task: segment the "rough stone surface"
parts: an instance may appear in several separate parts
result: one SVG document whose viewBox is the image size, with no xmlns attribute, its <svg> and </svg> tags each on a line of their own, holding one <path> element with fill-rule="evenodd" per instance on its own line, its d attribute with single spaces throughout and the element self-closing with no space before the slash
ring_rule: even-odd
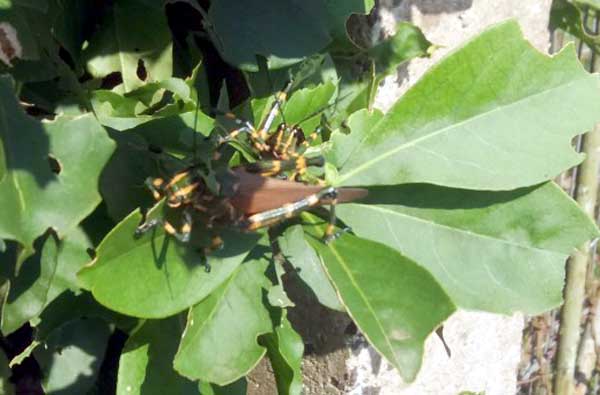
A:
<svg viewBox="0 0 600 395">
<path fill-rule="evenodd" d="M 509 317 L 490 314 L 460 311 L 450 318 L 444 326 L 444 336 L 453 354 L 449 358 L 440 339 L 434 335 L 427 340 L 423 367 L 416 381 L 410 385 L 404 384 L 398 374 L 363 341 L 358 336 L 353 343 L 351 355 L 346 362 L 348 370 L 355 379 L 353 383 L 347 386 L 345 393 L 351 395 L 457 395 L 461 392 L 490 395 L 510 395 L 516 392 L 516 371 L 520 356 L 521 336 L 524 319 L 519 313 Z M 376 100 L 376 106 L 385 111 L 434 64 L 469 38 L 484 30 L 488 26 L 510 18 L 518 19 L 525 36 L 540 50 L 546 52 L 549 46 L 548 21 L 551 0 L 541 0 L 525 2 L 518 0 L 489 1 L 483 0 L 415 0 L 393 1 L 381 1 L 380 18 L 381 22 L 375 29 L 375 34 L 384 35 L 393 33 L 395 20 L 410 20 L 424 31 L 429 40 L 441 47 L 428 59 L 416 59 L 383 82 Z"/>
<path fill-rule="evenodd" d="M 520 314 L 509 317 L 491 314 L 460 311 L 452 316 L 444 325 L 444 338 L 451 351 L 451 357 L 447 354 L 441 340 L 435 334 L 426 341 L 424 364 L 416 381 L 411 384 L 405 384 L 393 368 L 365 343 L 359 344 L 347 361 L 348 370 L 356 377 L 356 381 L 345 390 L 348 395 L 457 395 L 461 392 L 490 395 L 506 395 L 515 393 L 516 385 L 516 370 L 520 357 L 521 336 L 524 320 Z"/>
<path fill-rule="evenodd" d="M 526 37 L 539 50 L 546 52 L 549 46 L 548 24 L 551 0 L 522 1 L 518 0 L 505 0 L 492 2 L 484 0 L 406 0 L 402 1 L 384 0 L 380 9 L 380 25 L 376 27 L 376 33 L 388 34 L 393 32 L 395 21 L 408 20 L 423 30 L 429 40 L 440 47 L 430 59 L 416 59 L 410 62 L 409 67 L 401 69 L 397 75 L 388 77 L 381 86 L 376 102 L 376 107 L 386 110 L 431 66 L 468 39 L 483 31 L 486 27 L 511 18 L 517 18 Z"/>
</svg>

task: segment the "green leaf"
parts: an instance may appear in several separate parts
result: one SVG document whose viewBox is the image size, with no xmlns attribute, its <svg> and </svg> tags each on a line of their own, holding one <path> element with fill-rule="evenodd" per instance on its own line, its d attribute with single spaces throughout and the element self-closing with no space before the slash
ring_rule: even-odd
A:
<svg viewBox="0 0 600 395">
<path fill-rule="evenodd" d="M 94 13 L 98 12 L 94 7 L 93 0 L 70 0 L 66 1 L 60 0 L 51 0 L 52 3 L 49 8 L 51 14 L 47 17 L 51 20 L 52 32 L 53 35 L 69 53 L 77 65 L 80 58 L 83 45 L 86 39 L 86 29 L 89 29 L 89 24 L 94 23 L 93 19 Z"/>
<path fill-rule="evenodd" d="M 325 0 L 328 14 L 328 26 L 330 33 L 334 39 L 334 45 L 331 46 L 336 49 L 341 48 L 346 48 L 354 45 L 348 35 L 347 24 L 348 18 L 353 14 L 369 14 L 374 5 L 374 0 Z"/>
<path fill-rule="evenodd" d="M 548 183 L 541 186 L 497 193 L 451 189 L 427 185 L 410 185 L 372 188 L 364 204 L 341 204 L 335 213 L 359 235 L 393 247 L 429 270 L 437 279 L 459 307 L 508 314 L 517 311 L 536 314 L 558 306 L 562 301 L 565 259 L 579 243 L 598 235 L 596 227 L 569 197 L 556 184 Z"/>
<path fill-rule="evenodd" d="M 101 320 L 95 319 L 82 319 L 69 322 L 54 331 L 48 339 L 45 347 L 38 347 L 34 352 L 35 357 L 40 365 L 44 375 L 42 385 L 46 393 L 85 394 L 94 384 L 103 359 L 110 332 L 109 326 Z"/>
<path fill-rule="evenodd" d="M 134 236 L 137 227 L 141 222 L 142 216 L 137 209 L 116 226 L 99 245 L 96 259 L 77 274 L 85 288 L 90 290 L 100 303 L 111 309 L 125 314 L 143 318 L 163 318 L 179 312 L 199 302 L 218 288 L 236 269 L 259 239 L 259 235 L 233 232 L 223 235 L 225 243 L 224 248 L 206 257 L 191 244 L 184 244 L 169 236 L 159 226 L 138 238 Z M 149 212 L 149 219 L 161 215 L 161 204 Z M 203 265 L 206 259 L 212 269 L 209 273 Z"/>
<path fill-rule="evenodd" d="M 317 251 L 348 312 L 367 339 L 399 372 L 403 379 L 410 381 L 414 379 L 421 365 L 425 338 L 455 311 L 455 306 L 435 279 L 424 269 L 416 263 L 393 249 L 382 244 L 347 234 L 326 246 L 320 239 L 322 233 L 318 232 L 318 237 L 309 238 L 309 242 Z"/>
<path fill-rule="evenodd" d="M 83 55 L 87 61 L 87 69 L 93 77 L 102 78 L 114 72 L 120 72 L 122 76 L 124 92 L 129 92 L 147 82 L 158 81 L 171 77 L 172 71 L 172 46 L 171 35 L 167 22 L 162 3 L 156 1 L 153 5 L 141 0 L 121 0 L 113 4 L 111 11 L 104 21 L 100 31 L 94 35 Z M 138 68 L 142 63 L 145 70 L 146 77 L 143 81 L 138 75 Z"/>
<path fill-rule="evenodd" d="M 366 107 L 371 111 L 378 86 L 385 76 L 394 72 L 399 65 L 413 58 L 427 55 L 431 44 L 417 27 L 409 23 L 398 23 L 396 34 L 368 48 L 355 48 L 349 53 L 334 57 L 335 66 L 341 79 L 339 89 L 339 99 L 336 105 L 336 112 L 335 117 L 341 121 L 345 119 L 348 115 Z"/>
<path fill-rule="evenodd" d="M 65 236 L 63 240 L 57 240 L 54 235 L 47 234 L 39 244 L 44 246 L 40 251 L 28 259 L 18 276 L 14 276 L 14 266 L 5 264 L 2 268 L 3 275 L 10 280 L 10 289 L 7 301 L 2 312 L 2 333 L 8 334 L 17 329 L 26 322 L 39 316 L 44 309 L 65 290 L 70 289 L 74 291 L 78 289 L 75 274 L 89 259 L 86 250 L 90 245 L 89 241 L 83 232 L 76 228 Z M 8 251 L 0 256 L 0 258 L 5 258 L 9 262 L 16 264 L 17 259 L 15 251 Z"/>
<path fill-rule="evenodd" d="M 597 10 L 599 10 L 600 8 L 600 1 L 598 0 L 573 0 L 574 3 L 581 6 L 589 6 Z M 557 3 L 558 3 L 558 1 L 554 2 Z"/>
<path fill-rule="evenodd" d="M 322 113 L 327 109 L 336 90 L 336 84 L 330 80 L 325 83 L 312 88 L 305 88 L 295 91 L 284 108 L 284 115 L 286 123 L 293 125 L 297 125 L 304 129 L 309 134 L 318 126 Z M 279 122 L 284 121 L 280 117 Z"/>
<path fill-rule="evenodd" d="M 220 0 L 212 3 L 208 13 L 212 25 L 215 44 L 221 55 L 227 62 L 245 71 L 258 71 L 257 55 L 266 57 L 269 69 L 276 69 L 292 65 L 301 61 L 326 47 L 331 40 L 327 27 L 324 0 L 307 0 L 300 2 L 293 0 L 252 0 L 234 1 Z"/>
<path fill-rule="evenodd" d="M 137 324 L 137 319 L 119 314 L 105 308 L 97 303 L 89 292 L 80 292 L 76 295 L 70 291 L 65 291 L 54 300 L 47 306 L 39 317 L 39 322 L 35 324 L 35 335 L 31 344 L 24 350 L 10 361 L 10 366 L 18 365 L 34 351 L 39 345 L 44 344 L 52 333 L 67 322 L 85 318 L 97 318 L 102 320 L 108 324 L 113 325 L 126 333 L 132 330 Z"/>
<path fill-rule="evenodd" d="M 178 315 L 164 320 L 149 320 L 127 340 L 119 361 L 119 367 L 117 385 L 117 395 L 159 395 L 171 393 L 185 395 L 200 394 L 196 384 L 177 374 L 173 369 L 172 363 L 183 328 Z"/>
<path fill-rule="evenodd" d="M 342 166 L 336 185 L 383 185 L 422 182 L 461 188 L 494 190 L 513 189 L 546 181 L 581 161 L 583 156 L 571 149 L 571 138 L 591 127 L 600 117 L 600 92 L 598 78 L 585 72 L 579 63 L 571 46 L 551 58 L 536 51 L 524 40 L 516 22 L 512 21 L 489 29 L 434 67 L 410 90 L 401 98 L 375 127 L 360 131 L 360 143 Z"/>
<path fill-rule="evenodd" d="M 14 395 L 15 393 L 14 385 L 10 381 L 9 379 L 12 374 L 12 372 L 8 365 L 8 361 L 4 352 L 0 352 L 0 395 Z"/>
<path fill-rule="evenodd" d="M 347 118 L 346 123 L 348 134 L 341 130 L 337 130 L 333 132 L 325 154 L 327 161 L 339 168 L 347 161 L 351 153 L 357 149 L 361 142 L 361 131 L 368 130 L 374 127 L 383 117 L 383 113 L 376 109 L 370 112 L 366 109 L 362 109 L 352 114 Z"/>
<path fill-rule="evenodd" d="M 264 344 L 267 348 L 268 355 L 275 375 L 279 395 L 300 395 L 302 392 L 302 374 L 301 367 L 304 348 L 304 344 L 302 339 L 298 333 L 293 329 L 287 318 L 285 310 L 279 310 L 279 321 L 273 333 L 263 336 L 263 340 Z"/>
<path fill-rule="evenodd" d="M 340 302 L 335 290 L 326 274 L 316 253 L 310 246 L 305 239 L 304 232 L 301 225 L 295 225 L 288 228 L 278 240 L 279 245 L 283 254 L 296 270 L 298 275 L 306 285 L 310 287 L 313 292 L 320 303 L 328 308 L 344 312 L 344 308 Z"/>
<path fill-rule="evenodd" d="M 138 320 L 132 317 L 122 315 L 106 308 L 95 301 L 91 293 L 83 290 L 76 294 L 69 291 L 65 291 L 57 298 L 52 303 L 48 305 L 40 317 L 40 322 L 35 326 L 36 330 L 36 339 L 44 342 L 52 332 L 68 321 L 84 318 L 97 318 L 127 333 L 137 326 Z"/>
<path fill-rule="evenodd" d="M 135 133 L 110 132 L 109 134 L 117 144 L 117 149 L 104 169 L 100 179 L 100 189 L 109 217 L 116 222 L 120 221 L 135 209 L 139 207 L 151 207 L 155 202 L 149 189 L 142 186 L 147 178 L 151 176 L 159 176 L 156 157 L 147 149 L 148 143 Z"/>
<path fill-rule="evenodd" d="M 40 123 L 24 114 L 13 95 L 10 79 L 3 77 L 0 81 L 0 120 L 3 125 L 0 129 L 0 138 L 4 147 L 7 173 L 0 181 L 0 206 L 5 214 L 0 219 L 0 238 L 16 240 L 25 247 L 27 254 L 32 252 L 33 241 L 52 226 L 61 236 L 73 228 L 95 208 L 101 199 L 97 189 L 100 172 L 114 150 L 114 144 L 91 114 L 75 118 L 61 117 L 52 122 Z"/>
<path fill-rule="evenodd" d="M 598 9 L 600 2 L 592 0 L 582 1 L 576 1 L 575 4 L 565 0 L 552 2 L 549 25 L 552 30 L 562 30 L 584 42 L 597 54 L 600 50 L 600 38 L 596 35 L 588 34 L 584 26 L 582 14 L 576 4 L 585 6 L 589 5 Z"/>
<path fill-rule="evenodd" d="M 263 256 L 266 248 L 261 246 L 254 250 L 246 261 L 235 269 L 229 278 L 207 298 L 190 310 L 186 327 L 174 363 L 175 369 L 181 374 L 193 380 L 200 380 L 221 385 L 229 384 L 245 375 L 256 366 L 265 353 L 266 349 L 257 343 L 257 337 L 272 330 L 271 321 L 263 300 L 265 294 L 271 285 L 264 273 L 269 263 Z"/>
</svg>

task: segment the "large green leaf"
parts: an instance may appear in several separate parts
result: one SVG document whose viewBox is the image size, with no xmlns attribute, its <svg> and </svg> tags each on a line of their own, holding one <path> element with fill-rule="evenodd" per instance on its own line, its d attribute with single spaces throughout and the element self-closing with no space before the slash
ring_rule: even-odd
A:
<svg viewBox="0 0 600 395">
<path fill-rule="evenodd" d="M 212 3 L 209 12 L 216 47 L 227 62 L 243 70 L 250 71 L 258 71 L 257 55 L 266 57 L 269 69 L 276 69 L 297 63 L 326 47 L 331 40 L 326 23 L 324 0 L 241 0 L 235 1 L 219 0 Z"/>
<path fill-rule="evenodd" d="M 117 387 L 117 395 L 159 395 L 171 393 L 181 395 L 199 395 L 199 390 L 196 384 L 177 374 L 173 369 L 172 363 L 183 328 L 179 315 L 165 320 L 149 320 L 128 339 L 120 357 Z"/>
<path fill-rule="evenodd" d="M 18 276 L 14 276 L 14 265 L 4 264 L 0 270 L 6 278 L 10 278 L 10 291 L 2 313 L 2 333 L 8 334 L 19 328 L 24 323 L 39 316 L 46 306 L 67 289 L 77 290 L 77 282 L 74 274 L 90 259 L 85 250 L 91 245 L 81 230 L 76 228 L 65 236 L 63 240 L 58 240 L 51 234 L 45 235 L 42 249 L 26 261 Z M 6 258 L 14 264 L 17 260 L 13 249 L 9 249 L 6 253 L 0 254 L 0 258 Z"/>
<path fill-rule="evenodd" d="M 41 234 L 51 227 L 61 235 L 73 228 L 94 209 L 101 199 L 97 189 L 100 172 L 114 149 L 114 144 L 91 114 L 74 118 L 62 117 L 50 122 L 40 123 L 24 114 L 13 95 L 10 80 L 3 77 L 0 81 L 0 138 L 4 147 L 7 171 L 0 181 L 0 205 L 3 209 L 3 214 L 0 218 L 0 238 L 16 240 L 23 245 L 28 252 L 32 252 L 32 243 Z"/>
<path fill-rule="evenodd" d="M 435 279 L 423 268 L 397 251 L 382 244 L 347 234 L 326 246 L 320 239 L 320 233 L 315 237 L 310 237 L 309 242 L 320 254 L 322 261 L 348 312 L 367 339 L 400 373 L 405 380 L 413 381 L 421 365 L 425 338 L 455 311 L 455 306 Z"/>
<path fill-rule="evenodd" d="M 288 228 L 285 232 L 278 240 L 279 245 L 284 256 L 294 267 L 297 271 L 298 275 L 302 280 L 314 293 L 319 302 L 325 306 L 338 311 L 344 311 L 344 308 L 341 304 L 335 290 L 326 274 L 316 253 L 305 240 L 303 228 L 299 225 L 295 225 Z"/>
<path fill-rule="evenodd" d="M 261 246 L 255 249 L 244 263 L 236 268 L 229 278 L 207 298 L 190 310 L 186 327 L 174 363 L 175 369 L 184 376 L 194 380 L 200 380 L 222 385 L 228 384 L 247 374 L 262 358 L 266 350 L 257 343 L 257 336 L 272 331 L 272 325 L 263 298 L 271 283 L 264 274 L 269 262 L 264 258 L 265 248 Z"/>
<path fill-rule="evenodd" d="M 278 395 L 301 395 L 302 391 L 302 374 L 301 367 L 304 348 L 303 340 L 300 336 L 292 327 L 287 318 L 285 310 L 280 310 L 278 315 L 280 316 L 276 321 L 275 333 L 266 334 L 263 338 L 263 342 L 266 346 L 269 358 L 275 375 L 278 391 Z"/>
<path fill-rule="evenodd" d="M 599 234 L 597 228 L 567 195 L 554 184 L 548 183 L 541 186 L 497 193 L 451 189 L 427 185 L 408 185 L 372 188 L 365 203 L 341 205 L 336 213 L 359 235 L 391 246 L 428 269 L 442 285 L 459 307 L 508 314 L 518 311 L 534 314 L 556 307 L 561 303 L 565 260 L 577 245 Z"/>
<path fill-rule="evenodd" d="M 573 150 L 570 143 L 571 138 L 591 127 L 600 117 L 600 80 L 582 69 L 571 46 L 551 58 L 536 51 L 523 37 L 515 21 L 501 24 L 486 31 L 437 65 L 397 102 L 381 121 L 371 129 L 357 131 L 360 142 L 342 166 L 336 185 L 385 185 L 415 182 L 424 182 L 460 188 L 495 190 L 511 189 L 543 182 L 581 161 L 583 156 Z"/>
<path fill-rule="evenodd" d="M 87 67 L 92 76 L 102 78 L 114 72 L 121 72 L 124 91 L 128 92 L 142 85 L 146 82 L 162 80 L 172 76 L 172 48 L 171 35 L 161 1 L 151 5 L 147 2 L 142 0 L 121 0 L 114 3 L 110 13 L 105 19 L 100 31 L 95 34 L 83 55 L 87 60 Z M 140 79 L 138 68 L 142 63 L 146 76 L 145 80 Z"/>
<path fill-rule="evenodd" d="M 43 371 L 44 376 L 42 384 L 46 394 L 85 394 L 94 384 L 104 356 L 110 332 L 109 326 L 103 321 L 96 319 L 82 319 L 68 322 L 53 332 L 48 339 L 45 347 L 38 347 L 34 352 L 35 357 Z"/>
<path fill-rule="evenodd" d="M 116 311 L 129 315 L 145 318 L 163 318 L 179 312 L 197 303 L 210 294 L 230 276 L 240 264 L 252 247 L 258 241 L 259 235 L 247 235 L 234 232 L 224 235 L 225 247 L 206 257 L 190 244 L 180 243 L 166 234 L 162 228 L 158 227 L 137 238 L 133 235 L 142 218 L 139 211 L 134 211 L 113 229 L 97 248 L 97 256 L 92 263 L 79 272 L 78 276 L 85 288 L 90 290 L 100 303 Z M 148 214 L 152 218 L 162 215 L 160 204 Z M 213 269 L 209 273 L 203 265 L 205 258 Z"/>
</svg>

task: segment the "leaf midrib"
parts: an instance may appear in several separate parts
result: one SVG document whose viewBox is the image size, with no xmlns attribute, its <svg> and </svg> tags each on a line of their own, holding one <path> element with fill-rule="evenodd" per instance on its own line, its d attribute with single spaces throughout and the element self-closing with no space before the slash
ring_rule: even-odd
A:
<svg viewBox="0 0 600 395">
<path fill-rule="evenodd" d="M 555 90 L 567 88 L 573 84 L 578 83 L 588 76 L 580 76 L 580 78 L 573 79 L 565 84 L 560 84 L 548 89 L 544 90 L 507 104 L 496 107 L 490 111 L 484 112 L 444 127 L 438 130 L 420 137 L 398 146 L 382 154 L 364 162 L 350 171 L 342 175 L 336 180 L 335 184 L 340 185 L 345 181 L 357 174 L 385 159 L 405 149 L 432 138 L 457 128 L 462 125 L 469 123 L 479 118 L 487 117 L 496 112 L 504 111 L 506 109 L 526 102 L 532 99 L 546 94 Z M 347 162 L 363 143 L 378 130 L 378 126 L 375 126 L 370 133 L 366 133 L 365 135 L 356 146 L 356 148 L 348 156 Z M 382 123 L 387 117 L 383 117 L 378 123 Z"/>
<path fill-rule="evenodd" d="M 385 330 L 373 308 L 357 283 L 354 277 L 348 267 L 345 261 L 339 254 L 335 247 L 333 245 L 329 245 L 330 249 L 338 261 L 340 265 L 348 277 L 371 314 L 374 318 L 374 321 L 377 325 L 390 351 L 391 355 L 394 359 L 394 363 L 396 366 L 400 366 L 400 363 L 396 360 L 396 356 L 393 347 L 388 338 Z M 374 348 L 378 348 L 374 342 L 370 341 L 369 336 L 365 331 L 364 333 L 365 337 L 367 337 Z M 350 309 L 348 309 L 348 313 L 352 316 L 353 315 Z M 344 304 L 347 306 L 347 303 Z M 360 326 L 360 324 L 356 323 Z"/>
</svg>

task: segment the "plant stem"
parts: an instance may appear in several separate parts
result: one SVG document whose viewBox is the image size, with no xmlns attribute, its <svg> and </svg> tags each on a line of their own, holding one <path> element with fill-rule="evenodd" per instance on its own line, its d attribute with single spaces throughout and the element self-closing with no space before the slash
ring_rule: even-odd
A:
<svg viewBox="0 0 600 395">
<path fill-rule="evenodd" d="M 575 388 L 575 366 L 580 334 L 581 317 L 585 295 L 585 285 L 591 242 L 585 242 L 575 251 L 567 265 L 567 278 L 564 297 L 565 301 L 562 312 L 555 387 L 557 395 L 573 395 Z M 598 166 L 600 159 L 600 127 L 596 126 L 592 131 L 585 135 L 583 143 L 583 149 L 587 157 L 580 167 L 576 198 L 582 209 L 593 219 L 598 189 Z"/>
</svg>

